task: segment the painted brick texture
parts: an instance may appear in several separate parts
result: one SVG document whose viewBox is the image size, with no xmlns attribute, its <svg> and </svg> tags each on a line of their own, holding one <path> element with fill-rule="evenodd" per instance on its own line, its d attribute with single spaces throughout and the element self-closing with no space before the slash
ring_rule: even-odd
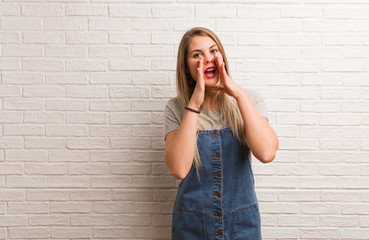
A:
<svg viewBox="0 0 369 240">
<path fill-rule="evenodd" d="M 0 239 L 170 239 L 171 213 L 178 184 L 164 164 L 163 111 L 167 100 L 175 95 L 175 70 L 177 49 L 182 34 L 193 26 L 205 26 L 216 32 L 225 46 L 233 79 L 241 86 L 255 89 L 265 98 L 269 112 L 269 120 L 279 136 L 280 146 L 275 162 L 265 165 L 253 160 L 256 189 L 260 205 L 263 239 L 344 239 L 349 240 L 368 239 L 369 231 L 369 0 L 247 0 L 243 1 L 173 0 L 152 1 L 146 0 L 111 1 L 101 0 L 77 0 L 13 1 L 1 0 L 0 6 Z"/>
</svg>

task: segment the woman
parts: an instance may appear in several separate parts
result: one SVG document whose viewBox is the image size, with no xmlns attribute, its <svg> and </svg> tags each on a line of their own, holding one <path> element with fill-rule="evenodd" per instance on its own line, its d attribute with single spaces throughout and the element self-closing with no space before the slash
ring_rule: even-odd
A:
<svg viewBox="0 0 369 240">
<path fill-rule="evenodd" d="M 221 42 L 213 32 L 204 28 L 193 28 L 184 34 L 179 46 L 176 75 L 178 96 L 168 101 L 165 112 L 165 128 L 166 132 L 165 161 L 173 176 L 182 180 L 179 187 L 173 213 L 172 239 L 183 239 L 187 240 L 204 239 L 249 239 L 254 240 L 261 239 L 260 220 L 257 200 L 255 194 L 253 176 L 250 164 L 250 152 L 263 163 L 271 162 L 274 158 L 278 147 L 278 140 L 276 134 L 268 122 L 264 102 L 256 92 L 249 90 L 245 91 L 230 78 L 227 59 Z"/>
</svg>

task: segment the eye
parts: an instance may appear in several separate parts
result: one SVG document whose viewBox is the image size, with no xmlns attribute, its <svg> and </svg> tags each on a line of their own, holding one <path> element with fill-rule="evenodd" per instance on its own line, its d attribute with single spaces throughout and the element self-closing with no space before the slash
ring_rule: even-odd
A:
<svg viewBox="0 0 369 240">
<path fill-rule="evenodd" d="M 192 56 L 195 58 L 201 57 L 199 56 L 202 54 L 199 53 L 197 53 Z"/>
<path fill-rule="evenodd" d="M 217 49 L 213 49 L 212 48 L 211 53 L 217 53 L 219 51 Z"/>
</svg>

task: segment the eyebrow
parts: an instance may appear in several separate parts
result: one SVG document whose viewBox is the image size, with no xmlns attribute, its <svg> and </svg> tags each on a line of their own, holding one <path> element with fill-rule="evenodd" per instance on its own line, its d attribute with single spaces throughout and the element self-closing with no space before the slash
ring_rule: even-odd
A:
<svg viewBox="0 0 369 240">
<path fill-rule="evenodd" d="M 201 51 L 201 49 L 196 49 L 190 52 L 191 55 L 192 53 L 197 51 Z M 214 47 L 214 46 L 218 46 L 215 44 L 210 47 L 208 48 L 210 49 Z"/>
</svg>

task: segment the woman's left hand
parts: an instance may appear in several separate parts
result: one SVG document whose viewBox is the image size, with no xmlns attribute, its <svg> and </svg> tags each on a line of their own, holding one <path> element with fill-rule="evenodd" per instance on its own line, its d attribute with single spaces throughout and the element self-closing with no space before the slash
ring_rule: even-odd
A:
<svg viewBox="0 0 369 240">
<path fill-rule="evenodd" d="M 220 52 L 217 52 L 214 56 L 217 69 L 220 79 L 221 83 L 217 85 L 212 87 L 212 89 L 225 92 L 227 94 L 237 99 L 240 95 L 244 93 L 243 89 L 240 87 L 231 79 L 226 71 L 225 67 L 225 63 L 223 62 L 223 58 Z"/>
</svg>

